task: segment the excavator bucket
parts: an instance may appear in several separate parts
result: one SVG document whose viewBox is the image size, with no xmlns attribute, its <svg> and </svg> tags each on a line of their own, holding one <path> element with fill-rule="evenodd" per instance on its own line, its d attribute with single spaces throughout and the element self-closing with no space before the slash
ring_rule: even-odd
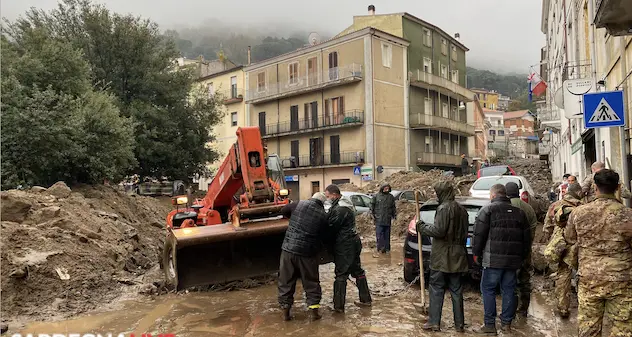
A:
<svg viewBox="0 0 632 337">
<path fill-rule="evenodd" d="M 277 218 L 258 222 L 253 221 L 242 227 L 237 228 L 230 224 L 226 224 L 185 228 L 170 230 L 163 253 L 163 265 L 168 284 L 179 290 L 191 287 L 221 283 L 274 273 L 278 270 L 282 243 L 288 224 L 288 219 Z"/>
</svg>

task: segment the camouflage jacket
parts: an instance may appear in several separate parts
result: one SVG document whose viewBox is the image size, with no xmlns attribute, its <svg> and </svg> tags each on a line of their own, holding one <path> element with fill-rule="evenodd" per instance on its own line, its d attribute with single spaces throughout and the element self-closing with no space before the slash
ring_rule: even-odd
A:
<svg viewBox="0 0 632 337">
<path fill-rule="evenodd" d="M 576 239 L 566 240 L 564 229 L 566 226 L 570 215 L 576 208 L 582 204 L 581 200 L 577 199 L 567 193 L 562 200 L 554 205 L 553 210 L 554 219 L 553 220 L 553 234 L 545 250 L 545 254 L 551 263 L 557 263 L 563 260 L 568 266 L 575 266 L 574 260 L 577 259 L 576 254 L 577 248 L 576 244 Z"/>
<path fill-rule="evenodd" d="M 557 207 L 561 204 L 562 200 L 558 200 L 551 204 L 548 209 L 546 214 L 543 228 L 544 236 L 543 238 L 544 242 L 548 242 L 554 230 L 555 226 L 555 211 Z"/>
<path fill-rule="evenodd" d="M 578 250 L 578 272 L 580 276 L 588 276 L 592 279 L 614 282 L 632 281 L 632 209 L 627 208 L 617 200 L 614 195 L 600 195 L 593 202 L 576 208 L 570 215 L 564 234 L 566 240 L 570 245 L 577 244 Z"/>
<path fill-rule="evenodd" d="M 596 196 L 596 185 L 594 182 L 594 172 L 585 178 L 581 185 L 582 186 L 582 190 L 584 194 L 584 202 L 588 203 L 595 200 Z M 624 184 L 620 184 L 619 188 L 615 194 L 616 199 L 620 201 L 624 198 L 628 199 L 632 198 L 632 194 Z"/>
</svg>

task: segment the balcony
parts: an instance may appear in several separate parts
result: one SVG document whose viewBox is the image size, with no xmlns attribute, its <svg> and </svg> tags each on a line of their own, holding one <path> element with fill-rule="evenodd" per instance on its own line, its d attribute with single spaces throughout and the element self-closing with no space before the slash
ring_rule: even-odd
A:
<svg viewBox="0 0 632 337">
<path fill-rule="evenodd" d="M 352 166 L 359 165 L 364 163 L 364 151 L 348 151 L 350 152 L 330 153 L 313 156 L 307 155 L 295 157 L 287 157 L 282 159 L 282 165 L 286 171 L 290 171 L 294 169 L 309 168 L 318 168 L 333 167 Z"/>
<path fill-rule="evenodd" d="M 441 153 L 427 152 L 416 152 L 416 161 L 417 165 L 427 165 L 450 166 L 460 166 L 462 159 L 459 155 L 454 155 Z"/>
<path fill-rule="evenodd" d="M 596 11 L 594 22 L 597 28 L 606 28 L 609 34 L 615 36 L 629 35 L 632 34 L 632 1 L 628 0 L 597 0 L 595 5 Z"/>
<path fill-rule="evenodd" d="M 475 94 L 471 91 L 447 79 L 428 73 L 418 69 L 409 73 L 410 77 L 410 84 L 413 86 L 436 91 L 447 90 L 454 93 L 457 97 L 460 100 L 468 102 L 473 101 Z"/>
<path fill-rule="evenodd" d="M 252 104 L 256 104 L 274 100 L 284 97 L 288 97 L 298 95 L 312 91 L 346 84 L 362 80 L 362 65 L 353 63 L 348 65 L 323 70 L 322 72 L 317 72 L 297 77 L 292 83 L 288 82 L 280 83 L 267 83 L 265 88 L 250 88 L 246 93 L 246 102 Z M 256 72 L 251 72 L 249 76 L 256 76 Z"/>
<path fill-rule="evenodd" d="M 243 89 L 237 88 L 238 87 L 233 87 L 233 88 L 226 90 L 218 92 L 218 94 L 222 94 L 223 100 L 224 105 L 228 105 L 236 103 L 239 103 L 243 101 Z"/>
<path fill-rule="evenodd" d="M 364 122 L 364 112 L 360 110 L 351 110 L 340 114 L 320 115 L 315 119 L 301 119 L 293 121 L 286 121 L 270 125 L 266 125 L 265 133 L 262 136 L 262 138 L 269 138 L 318 131 L 337 128 L 342 128 L 358 126 L 362 125 Z"/>
<path fill-rule="evenodd" d="M 537 115 L 538 119 L 540 122 L 541 129 L 552 128 L 561 129 L 561 122 L 559 112 L 559 110 L 555 109 L 543 109 L 539 111 L 538 110 Z"/>
<path fill-rule="evenodd" d="M 475 133 L 475 127 L 472 125 L 452 119 L 439 116 L 423 114 L 424 113 L 412 113 L 410 116 L 410 125 L 412 129 L 428 129 L 451 133 L 464 136 L 473 136 Z"/>
</svg>

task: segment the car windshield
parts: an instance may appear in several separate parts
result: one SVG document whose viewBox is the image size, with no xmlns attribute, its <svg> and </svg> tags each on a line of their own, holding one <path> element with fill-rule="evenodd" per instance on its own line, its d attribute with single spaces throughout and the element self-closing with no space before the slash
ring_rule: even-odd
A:
<svg viewBox="0 0 632 337">
<path fill-rule="evenodd" d="M 512 175 L 512 174 L 508 166 L 493 166 L 491 167 L 481 168 L 480 171 L 480 176 L 487 176 L 506 175 Z"/>
<path fill-rule="evenodd" d="M 431 207 L 433 208 L 428 208 L 420 210 L 421 218 L 425 223 L 430 224 L 434 224 L 434 220 L 436 212 L 436 206 Z M 468 213 L 468 220 L 470 224 L 474 224 L 477 215 L 481 207 L 475 206 L 470 206 L 464 205 Z"/>
<path fill-rule="evenodd" d="M 510 182 L 514 182 L 518 185 L 519 189 L 523 189 L 523 185 L 520 179 L 512 176 L 501 176 L 499 177 L 494 177 L 482 179 L 477 180 L 472 187 L 473 190 L 490 190 L 491 187 L 496 184 L 500 184 L 505 185 Z"/>
</svg>

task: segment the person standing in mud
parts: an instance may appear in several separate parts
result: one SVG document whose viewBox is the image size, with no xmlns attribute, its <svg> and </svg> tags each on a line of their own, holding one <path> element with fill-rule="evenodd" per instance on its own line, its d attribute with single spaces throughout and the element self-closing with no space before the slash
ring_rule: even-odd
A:
<svg viewBox="0 0 632 337">
<path fill-rule="evenodd" d="M 566 194 L 563 199 L 554 207 L 554 220 L 555 226 L 553 235 L 545 251 L 545 255 L 551 267 L 556 273 L 555 288 L 555 293 L 557 304 L 556 313 L 563 318 L 568 318 L 570 314 L 570 303 L 572 272 L 572 262 L 575 249 L 569 245 L 569 241 L 576 241 L 575 239 L 567 240 L 564 235 L 564 231 L 569 217 L 573 210 L 582 204 L 582 187 L 577 183 L 573 183 L 568 186 Z"/>
<path fill-rule="evenodd" d="M 531 271 L 532 267 L 531 262 L 531 247 L 530 245 L 528 254 L 524 261 L 522 266 L 517 273 L 516 300 L 517 309 L 516 313 L 526 318 L 530 304 L 531 288 Z M 535 212 L 531 206 L 520 198 L 519 193 L 519 187 L 515 182 L 510 182 L 506 184 L 507 197 L 509 197 L 512 205 L 521 209 L 526 214 L 531 233 L 532 239 L 535 235 L 535 231 L 537 224 L 537 218 Z"/>
<path fill-rule="evenodd" d="M 417 222 L 417 233 L 428 236 L 433 237 L 430 267 L 430 275 L 429 288 L 430 302 L 429 319 L 422 329 L 432 331 L 440 331 L 440 327 L 443 303 L 446 288 L 450 291 L 456 332 L 464 332 L 464 318 L 463 291 L 461 280 L 463 274 L 468 272 L 469 267 L 467 257 L 466 241 L 468 236 L 468 229 L 469 225 L 468 214 L 465 208 L 455 201 L 456 190 L 449 181 L 436 182 L 433 187 L 436 193 L 439 204 L 437 208 L 433 225 L 427 224 L 421 220 Z"/>
<path fill-rule="evenodd" d="M 329 185 L 325 190 L 326 198 L 332 203 L 328 213 L 329 235 L 329 241 L 333 244 L 333 248 L 335 268 L 335 278 L 333 290 L 333 296 L 334 310 L 338 313 L 344 313 L 345 308 L 347 279 L 350 275 L 355 278 L 360 300 L 355 302 L 355 304 L 362 307 L 371 307 L 372 301 L 368 284 L 365 273 L 361 265 L 361 261 L 360 257 L 362 248 L 361 240 L 356 230 L 355 217 L 355 210 L 351 201 L 346 198 L 342 197 L 340 190 L 336 185 Z"/>
<path fill-rule="evenodd" d="M 508 333 L 511 329 L 511 324 L 514 318 L 516 309 L 515 302 L 516 272 L 522 265 L 530 250 L 531 244 L 531 231 L 526 215 L 521 209 L 511 205 L 504 185 L 496 184 L 491 187 L 490 194 L 491 203 L 483 207 L 478 213 L 475 224 L 472 248 L 475 262 L 482 265 L 481 291 L 483 296 L 484 312 L 484 325 L 475 332 L 482 334 L 496 334 L 496 289 L 500 285 L 502 295 L 501 330 Z"/>
<path fill-rule="evenodd" d="M 577 244 L 578 270 L 579 279 L 578 288 L 578 298 L 579 304 L 578 313 L 579 337 L 601 336 L 603 319 L 606 314 L 612 324 L 610 336 L 632 336 L 632 209 L 626 207 L 614 196 L 619 187 L 619 175 L 613 170 L 603 169 L 594 174 L 594 183 L 596 187 L 596 199 L 588 204 L 577 207 L 570 215 L 565 230 L 565 238 L 571 244 Z"/>
<path fill-rule="evenodd" d="M 323 246 L 322 242 L 327 231 L 327 218 L 324 208 L 326 197 L 324 193 L 318 191 L 310 200 L 303 200 L 295 204 L 288 204 L 280 212 L 286 216 L 290 215 L 289 225 L 282 246 L 278 279 L 278 300 L 283 312 L 283 319 L 287 321 L 292 320 L 291 310 L 294 300 L 294 294 L 297 280 L 300 276 L 303 288 L 305 292 L 309 319 L 313 321 L 321 318 L 319 311 L 322 292 L 319 279 L 319 265 L 318 254 Z"/>
<path fill-rule="evenodd" d="M 376 229 L 377 249 L 377 254 L 382 253 L 384 254 L 390 252 L 391 247 L 390 244 L 390 234 L 392 221 L 396 216 L 396 208 L 395 199 L 391 193 L 391 187 L 389 184 L 385 184 L 380 187 L 380 190 L 375 197 L 372 198 L 370 210 L 375 222 Z M 380 255 L 374 255 L 374 257 L 378 257 Z"/>
</svg>

